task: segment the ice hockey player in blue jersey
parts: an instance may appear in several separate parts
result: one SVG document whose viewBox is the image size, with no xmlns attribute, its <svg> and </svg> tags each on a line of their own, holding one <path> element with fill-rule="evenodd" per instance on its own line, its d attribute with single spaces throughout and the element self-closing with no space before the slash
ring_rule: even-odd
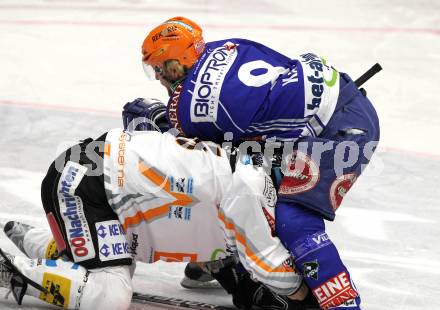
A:
<svg viewBox="0 0 440 310">
<path fill-rule="evenodd" d="M 370 160 L 379 140 L 379 123 L 376 112 L 368 98 L 358 88 L 347 74 L 338 71 L 324 59 L 312 53 L 306 53 L 294 58 L 288 57 L 261 44 L 243 39 L 230 39 L 205 43 L 199 26 L 187 18 L 177 17 L 168 20 L 151 31 L 145 39 L 142 48 L 144 69 L 149 76 L 157 79 L 167 88 L 170 98 L 167 107 L 134 109 L 137 104 L 127 104 L 122 115 L 126 123 L 137 116 L 149 117 L 150 113 L 161 115 L 162 125 L 165 117 L 170 127 L 178 129 L 183 135 L 221 143 L 227 140 L 237 145 L 245 141 L 258 141 L 264 146 L 267 141 L 280 141 L 279 151 L 282 155 L 272 170 L 272 177 L 277 181 L 278 197 L 276 208 L 276 234 L 293 256 L 296 268 L 303 274 L 304 280 L 323 309 L 360 309 L 360 295 L 353 283 L 351 275 L 341 259 L 335 246 L 325 231 L 324 220 L 334 221 L 335 213 L 344 197 Z"/>
</svg>

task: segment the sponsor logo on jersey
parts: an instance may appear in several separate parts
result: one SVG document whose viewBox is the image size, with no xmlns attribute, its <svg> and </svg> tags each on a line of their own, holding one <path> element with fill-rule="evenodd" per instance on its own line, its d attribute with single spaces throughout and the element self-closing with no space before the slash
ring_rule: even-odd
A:
<svg viewBox="0 0 440 310">
<path fill-rule="evenodd" d="M 349 174 L 341 175 L 335 179 L 330 188 L 330 198 L 333 209 L 335 211 L 337 210 L 342 202 L 343 199 L 352 186 L 355 182 L 357 178 L 357 176 L 354 172 Z"/>
<path fill-rule="evenodd" d="M 122 226 L 118 220 L 108 220 L 110 221 L 97 222 L 95 225 L 98 238 L 99 253 L 99 257 L 101 261 L 106 261 L 119 259 L 130 258 L 131 256 L 131 251 L 128 243 L 125 236 L 125 233 Z"/>
<path fill-rule="evenodd" d="M 330 240 L 327 233 L 323 232 L 325 233 L 318 233 L 312 236 L 312 240 L 318 245 L 320 245 Z"/>
<path fill-rule="evenodd" d="M 271 208 L 275 207 L 275 205 L 277 201 L 277 196 L 275 188 L 271 179 L 269 176 L 265 175 L 265 182 L 264 187 L 263 194 L 266 199 L 266 205 Z"/>
<path fill-rule="evenodd" d="M 170 191 L 173 192 L 192 194 L 193 192 L 193 178 L 191 177 L 186 178 L 184 177 L 179 177 L 177 178 L 169 175 L 168 179 L 170 182 Z"/>
<path fill-rule="evenodd" d="M 226 76 L 237 56 L 238 53 L 236 48 L 230 49 L 228 45 L 226 46 L 222 46 L 206 52 L 209 54 L 204 63 L 197 76 L 194 89 L 192 93 L 190 113 L 191 122 L 216 122 L 221 90 Z"/>
<path fill-rule="evenodd" d="M 61 214 L 66 230 L 68 242 L 75 262 L 80 262 L 95 257 L 95 252 L 90 231 L 84 212 L 82 200 L 80 197 L 75 195 L 75 191 L 87 171 L 87 168 L 77 163 L 76 163 L 70 161 L 66 163 L 58 184 L 58 200 Z"/>
<path fill-rule="evenodd" d="M 130 252 L 133 257 L 137 255 L 137 249 L 139 245 L 138 241 L 139 235 L 134 233 L 132 233 L 132 239 L 130 248 Z"/>
<path fill-rule="evenodd" d="M 155 251 L 154 254 L 154 262 L 160 260 L 168 262 L 196 262 L 197 260 L 197 254 L 195 253 L 177 253 L 169 252 Z"/>
<path fill-rule="evenodd" d="M 338 78 L 338 72 L 325 64 L 325 61 L 317 56 L 311 53 L 307 53 L 300 56 L 303 65 L 305 78 L 304 81 L 305 85 L 306 99 L 306 107 L 309 111 L 307 114 L 319 108 L 323 99 L 323 94 L 325 91 L 325 86 L 332 87 L 335 85 Z M 325 75 L 330 75 L 329 79 L 326 79 Z"/>
<path fill-rule="evenodd" d="M 126 147 L 127 135 L 124 131 L 120 136 L 118 140 L 119 140 L 118 147 L 117 161 L 118 165 L 117 176 L 118 187 L 124 187 L 125 181 L 125 153 Z"/>
<path fill-rule="evenodd" d="M 174 219 L 190 221 L 191 219 L 191 210 L 193 210 L 189 207 L 185 207 L 177 206 L 178 207 L 171 206 L 170 208 L 169 206 L 168 218 L 170 219 Z"/>
<path fill-rule="evenodd" d="M 58 252 L 56 243 L 54 239 L 52 239 L 49 243 L 47 247 L 45 252 L 45 256 L 44 258 L 53 260 L 59 258 L 59 254 Z"/>
<path fill-rule="evenodd" d="M 48 293 L 42 292 L 39 297 L 42 300 L 46 302 L 60 307 L 67 308 L 69 307 L 70 297 L 71 281 L 68 279 L 58 275 L 50 273 L 45 272 L 43 275 L 42 286 L 47 289 Z"/>
<path fill-rule="evenodd" d="M 307 109 L 312 110 L 318 109 L 321 103 L 322 99 L 322 95 L 324 91 L 324 80 L 322 76 L 323 69 L 323 65 L 320 59 L 314 54 L 309 53 L 301 55 L 301 57 L 305 63 L 305 65 L 311 70 L 307 70 L 308 73 L 313 73 L 306 77 L 308 83 L 305 83 L 309 86 L 306 89 L 310 90 L 311 98 L 306 101 L 306 105 Z"/>
<path fill-rule="evenodd" d="M 183 132 L 181 125 L 178 118 L 178 107 L 181 93 L 182 89 L 182 84 L 179 84 L 176 88 L 171 97 L 168 104 L 168 109 L 167 111 L 168 115 L 168 119 L 170 123 L 171 127 L 173 127 L 177 129 L 181 132 Z"/>
<path fill-rule="evenodd" d="M 303 273 L 304 277 L 312 278 L 316 280 L 318 280 L 318 278 L 319 264 L 317 260 L 310 262 L 305 262 L 301 265 L 303 265 Z"/>
<path fill-rule="evenodd" d="M 347 301 L 351 300 L 357 297 L 358 295 L 356 291 L 351 284 L 349 277 L 346 272 L 342 272 L 321 285 L 313 289 L 313 293 L 320 305 L 321 309 L 328 309 L 332 307 L 336 307 L 342 304 Z"/>
<path fill-rule="evenodd" d="M 315 163 L 311 157 L 306 154 L 299 151 L 294 151 L 293 153 L 286 157 L 286 166 L 283 172 L 284 176 L 282 179 L 279 190 L 279 194 L 294 195 L 308 191 L 314 188 L 320 179 L 320 173 L 319 166 Z"/>
<path fill-rule="evenodd" d="M 292 251 L 297 260 L 301 259 L 303 256 L 312 251 L 316 251 L 317 249 L 322 248 L 331 244 L 332 244 L 332 242 L 328 236 L 326 232 L 318 232 L 306 238 L 306 240 L 302 243 L 296 247 L 295 247 L 293 251 Z"/>
<path fill-rule="evenodd" d="M 345 302 L 338 306 L 338 308 L 350 308 L 358 306 L 355 299 L 350 300 L 346 301 Z"/>
<path fill-rule="evenodd" d="M 39 266 L 43 264 L 43 260 L 42 258 L 38 258 L 38 259 L 29 261 L 28 265 L 33 268 L 37 266 Z"/>
</svg>

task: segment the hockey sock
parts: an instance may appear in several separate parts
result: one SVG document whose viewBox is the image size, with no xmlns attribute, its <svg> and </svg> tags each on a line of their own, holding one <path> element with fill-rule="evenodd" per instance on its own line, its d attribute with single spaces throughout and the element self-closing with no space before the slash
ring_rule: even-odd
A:
<svg viewBox="0 0 440 310">
<path fill-rule="evenodd" d="M 39 258 L 43 257 L 49 259 L 54 259 L 58 258 L 58 253 L 55 242 L 50 231 L 46 229 L 36 228 L 30 231 L 25 236 L 24 242 L 24 246 L 27 255 L 31 258 Z"/>
<path fill-rule="evenodd" d="M 124 310 L 129 308 L 132 295 L 132 287 L 129 266 L 118 266 L 93 269 L 88 271 L 84 267 L 66 260 L 60 259 L 56 260 L 36 259 L 29 259 L 24 257 L 16 256 L 13 260 L 13 264 L 24 276 L 45 288 L 47 292 L 43 292 L 32 286 L 27 286 L 26 295 L 38 298 L 48 303 L 68 309 L 119 309 Z"/>
<path fill-rule="evenodd" d="M 40 285 L 49 292 L 45 293 L 31 286 L 27 287 L 26 295 L 35 297 L 51 304 L 70 309 L 78 309 L 82 294 L 87 281 L 87 277 L 88 273 L 86 269 L 78 265 L 71 262 L 62 260 L 30 259 L 21 256 L 17 256 L 13 259 L 13 263 L 22 274 L 36 283 Z"/>
<path fill-rule="evenodd" d="M 341 259 L 335 246 L 329 238 L 325 230 L 324 221 L 320 215 L 292 203 L 278 203 L 276 210 L 276 228 L 277 234 L 284 245 L 292 254 L 297 269 L 303 276 L 306 283 L 312 291 L 319 304 L 322 309 L 337 309 L 341 307 L 352 310 L 359 309 L 360 299 L 359 295 L 351 279 L 350 274 Z"/>
</svg>

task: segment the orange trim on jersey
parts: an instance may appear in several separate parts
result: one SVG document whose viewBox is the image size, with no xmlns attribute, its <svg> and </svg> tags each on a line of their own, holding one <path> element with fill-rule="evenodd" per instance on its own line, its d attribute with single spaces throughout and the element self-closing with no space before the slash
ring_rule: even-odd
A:
<svg viewBox="0 0 440 310">
<path fill-rule="evenodd" d="M 175 200 L 171 202 L 155 208 L 150 209 L 144 212 L 139 211 L 133 216 L 126 218 L 123 225 L 124 229 L 126 229 L 130 226 L 139 224 L 142 221 L 151 221 L 161 217 L 167 214 L 170 206 L 174 205 L 181 206 L 186 206 L 190 205 L 194 201 L 191 197 L 183 193 L 179 193 L 171 192 L 171 186 L 170 181 L 152 168 L 147 168 L 140 160 L 138 167 L 141 173 L 141 174 L 175 198 Z"/>
<path fill-rule="evenodd" d="M 236 240 L 244 246 L 245 248 L 246 255 L 253 261 L 262 269 L 269 273 L 274 272 L 294 272 L 294 269 L 282 265 L 278 267 L 273 268 L 268 265 L 260 258 L 253 252 L 247 244 L 246 236 L 238 232 L 235 226 L 235 224 L 227 220 L 223 212 L 218 212 L 218 217 L 223 223 L 226 229 L 234 231 Z"/>
<path fill-rule="evenodd" d="M 123 226 L 126 231 L 129 226 L 131 226 L 136 225 L 143 221 L 151 221 L 155 219 L 159 218 L 167 214 L 172 203 L 169 203 L 156 208 L 151 209 L 144 212 L 138 211 L 134 216 L 128 217 L 125 220 Z"/>
<path fill-rule="evenodd" d="M 106 143 L 104 147 L 104 155 L 110 156 L 111 152 L 111 145 L 108 143 Z"/>
</svg>

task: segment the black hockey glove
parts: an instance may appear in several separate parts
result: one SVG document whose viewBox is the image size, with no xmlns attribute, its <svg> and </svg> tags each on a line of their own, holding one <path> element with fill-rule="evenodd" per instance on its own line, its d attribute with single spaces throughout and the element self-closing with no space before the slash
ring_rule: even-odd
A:
<svg viewBox="0 0 440 310">
<path fill-rule="evenodd" d="M 237 291 L 233 293 L 233 302 L 236 307 L 248 310 L 259 308 L 257 309 L 277 310 L 275 309 L 284 310 L 291 310 L 289 307 L 289 303 L 286 297 L 278 295 L 273 292 L 262 284 L 258 282 L 253 281 L 248 273 L 241 275 L 238 283 L 238 287 Z"/>
<path fill-rule="evenodd" d="M 261 283 L 253 281 L 249 274 L 236 265 L 222 268 L 217 272 L 212 274 L 213 276 L 233 298 L 233 303 L 237 308 L 249 310 L 251 309 L 274 310 L 319 310 L 319 306 L 316 300 L 310 291 L 306 298 L 302 301 L 294 301 L 284 296 L 279 295 L 272 291 Z"/>
<path fill-rule="evenodd" d="M 162 132 L 166 132 L 169 128 L 166 116 L 166 106 L 160 101 L 156 99 L 150 99 L 138 98 L 124 105 L 122 113 L 123 124 L 125 130 L 134 131 L 134 130 L 141 131 L 159 130 Z"/>
<path fill-rule="evenodd" d="M 273 310 L 276 309 L 282 309 L 287 310 L 287 304 L 281 297 L 279 301 L 275 296 L 277 296 L 271 292 L 260 283 L 253 281 L 248 273 L 237 266 L 228 266 L 221 269 L 217 272 L 211 274 L 233 298 L 233 303 L 237 308 L 249 310 L 255 307 L 265 308 Z"/>
<path fill-rule="evenodd" d="M 320 310 L 319 305 L 310 291 L 304 300 L 300 301 L 295 301 L 288 298 L 287 296 L 279 295 L 274 292 L 262 284 L 254 281 L 248 275 L 240 279 L 238 287 L 238 293 L 233 296 L 233 301 L 235 306 L 243 308 L 247 310 L 250 309 L 275 310 Z M 240 307 L 236 302 L 241 303 Z"/>
</svg>

